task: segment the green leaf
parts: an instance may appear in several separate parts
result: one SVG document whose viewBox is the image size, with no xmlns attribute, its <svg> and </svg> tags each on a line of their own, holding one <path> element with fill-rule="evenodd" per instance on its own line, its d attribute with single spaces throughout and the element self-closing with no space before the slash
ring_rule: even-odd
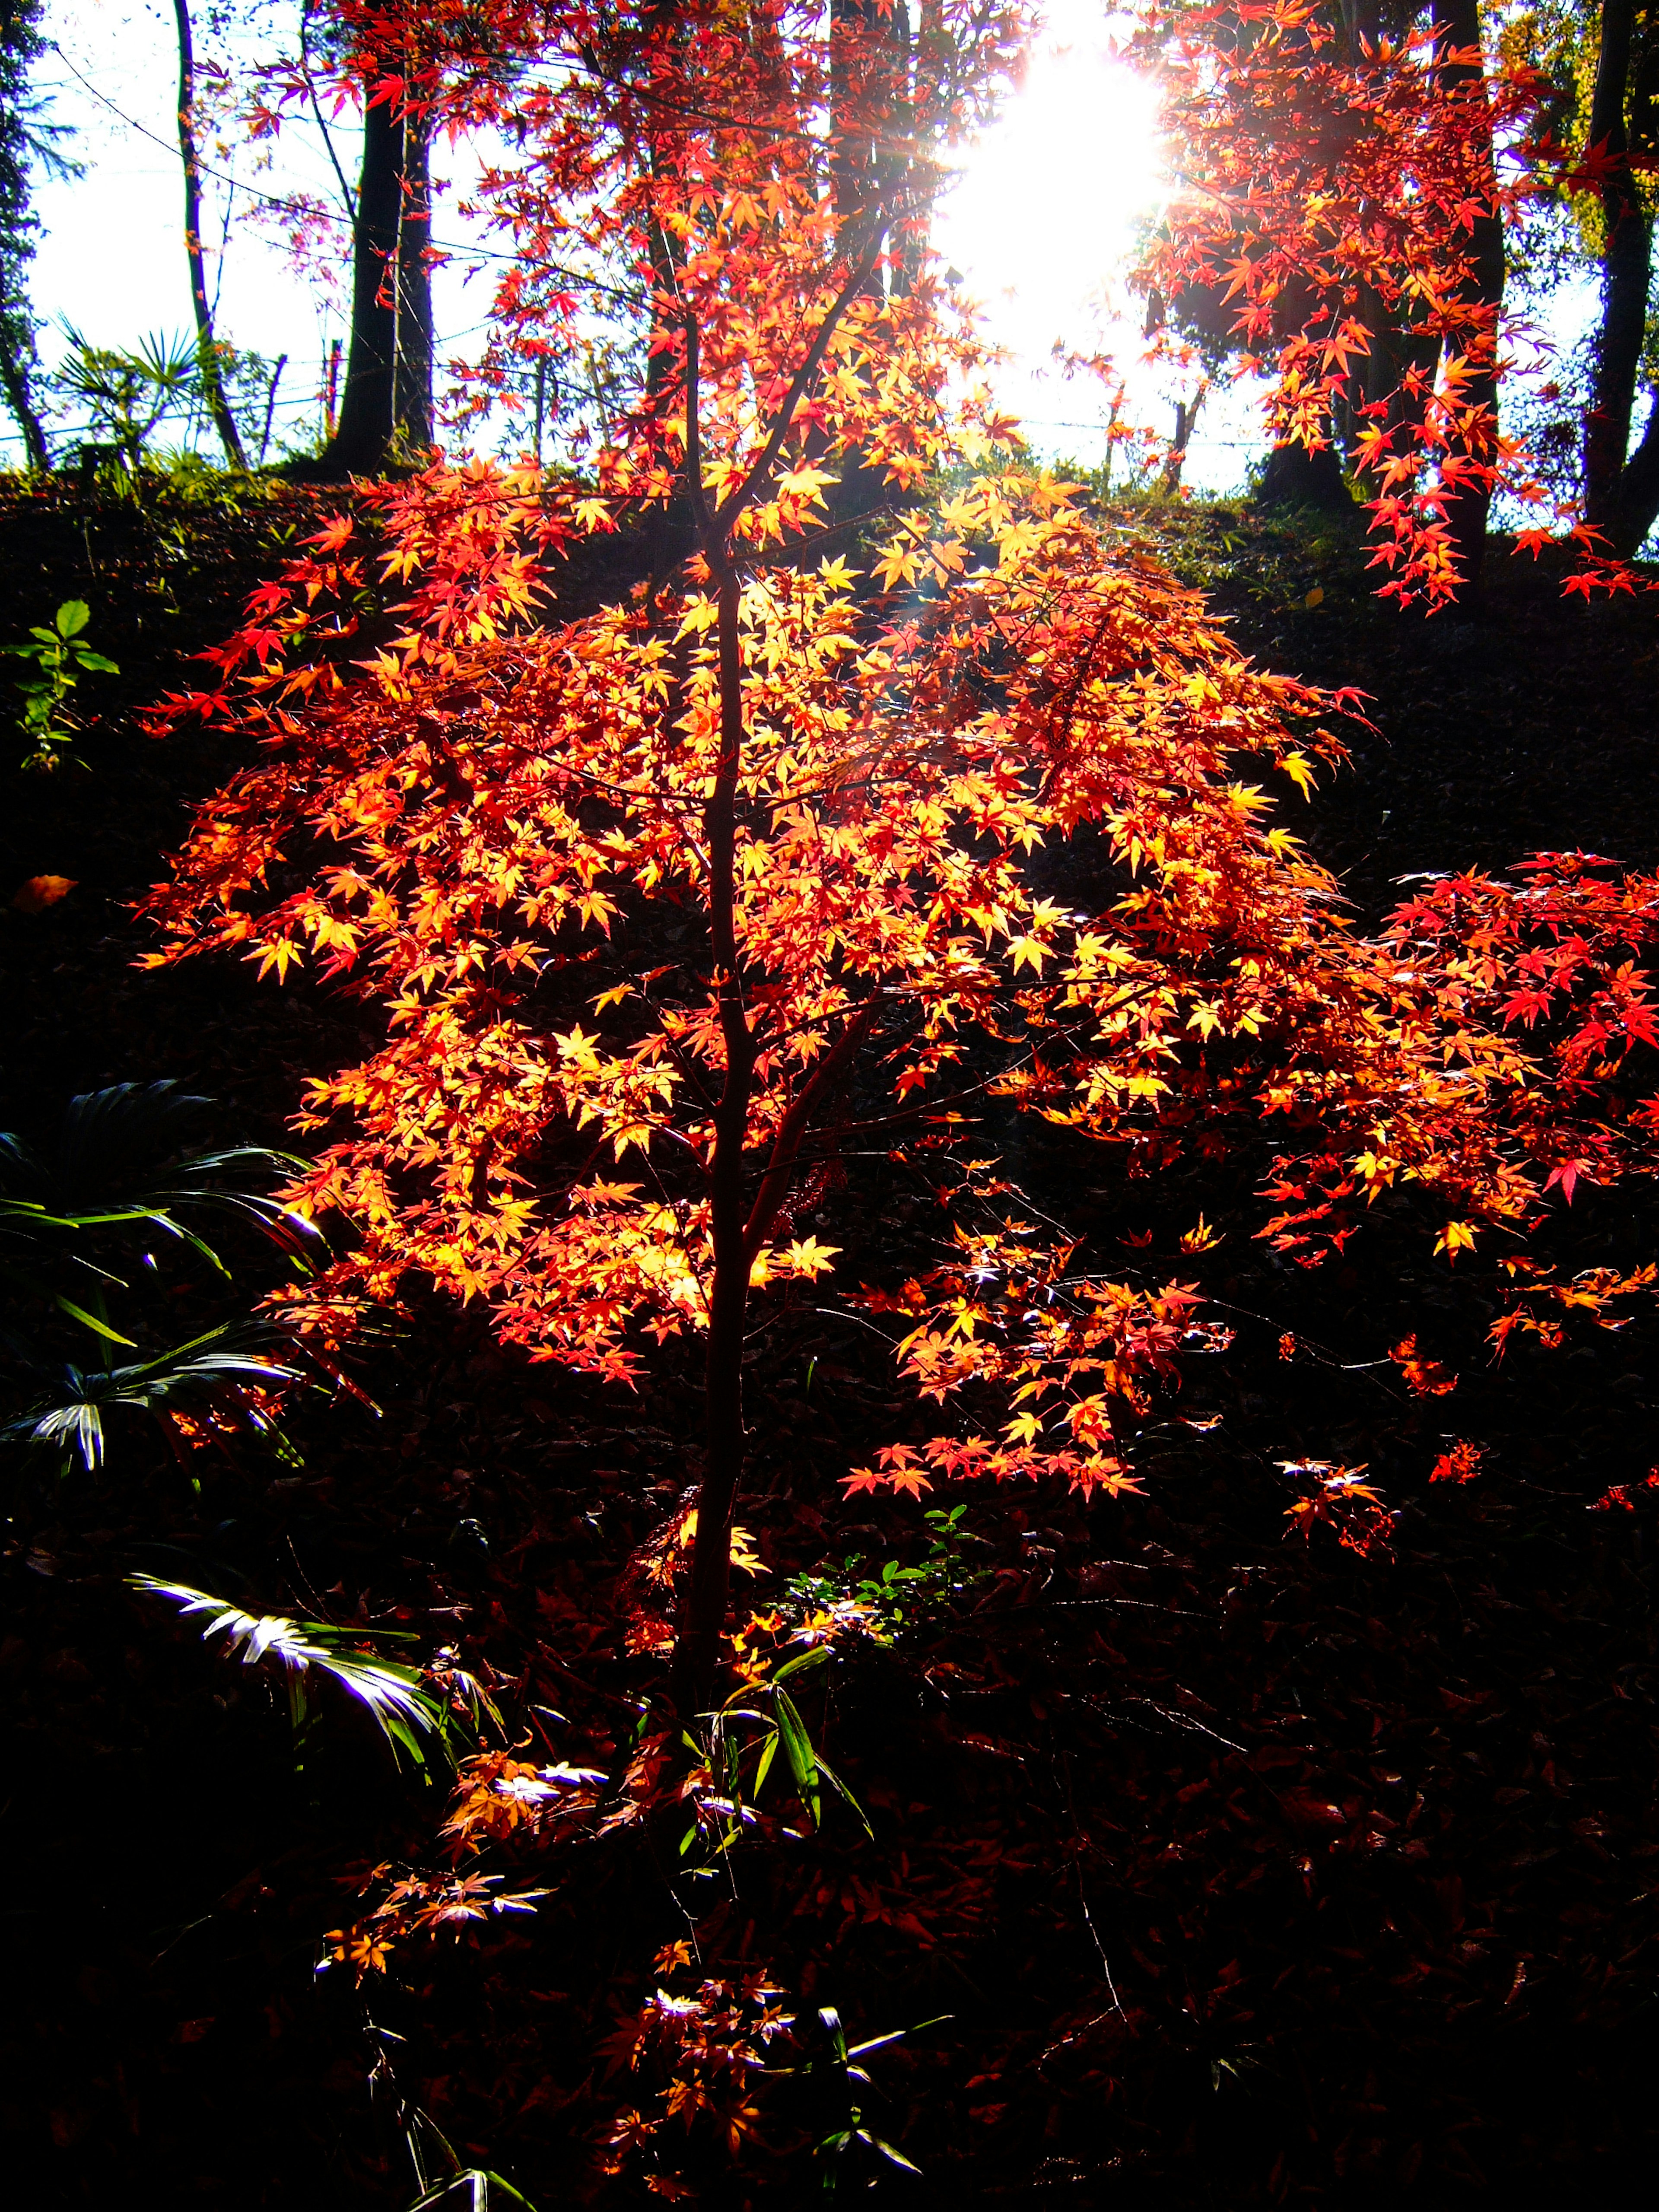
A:
<svg viewBox="0 0 1659 2212">
<path fill-rule="evenodd" d="M 767 1741 L 762 1751 L 754 1778 L 752 1796 L 757 1801 L 778 1749 L 779 1735 L 775 1729 Z"/>
<path fill-rule="evenodd" d="M 527 2199 L 513 2185 L 491 2170 L 468 2167 L 444 2179 L 414 2201 L 407 2212 L 483 2212 L 495 2201 L 526 2208 L 526 2212 L 534 2212 Z"/>
<path fill-rule="evenodd" d="M 87 627 L 90 618 L 90 608 L 85 601 L 72 599 L 59 605 L 55 618 L 56 629 L 60 636 L 66 639 L 76 635 Z"/>
<path fill-rule="evenodd" d="M 118 665 L 105 656 L 82 647 L 76 647 L 75 650 L 79 665 L 85 670 L 99 672 L 120 673 Z"/>
<path fill-rule="evenodd" d="M 905 2029 L 892 2031 L 851 2047 L 848 2056 L 858 2057 L 910 2036 L 918 2034 L 933 2027 L 947 2023 L 955 2018 L 954 2014 L 934 2015 Z"/>
<path fill-rule="evenodd" d="M 872 2132 L 860 2128 L 856 2131 L 860 2138 L 895 2164 L 909 2172 L 919 2174 L 922 2171 L 890 2143 Z"/>
<path fill-rule="evenodd" d="M 447 1711 L 421 1686 L 421 1672 L 361 1649 L 374 1640 L 368 1632 L 277 1615 L 254 1615 L 219 1596 L 137 1572 L 126 1578 L 140 1592 L 169 1599 L 187 1616 L 205 1613 L 213 1616 L 202 1634 L 205 1642 L 222 1633 L 228 1635 L 228 1655 L 243 1648 L 243 1664 L 253 1664 L 268 1658 L 278 1662 L 287 1672 L 291 1691 L 300 1691 L 302 1678 L 313 1670 L 329 1675 L 370 1712 L 396 1756 L 400 1748 L 417 1767 L 424 1767 L 431 1738 L 444 1747 Z"/>
<path fill-rule="evenodd" d="M 821 1826 L 821 1808 L 818 1780 L 819 1766 L 808 1733 L 787 1692 L 776 1687 L 773 1692 L 780 1735 L 798 1791 L 811 1814 L 815 1826 Z"/>
<path fill-rule="evenodd" d="M 106 1340 L 128 1348 L 136 1348 L 135 1340 L 119 1334 L 106 1323 L 64 1295 L 60 1293 L 55 1296 L 54 1302 L 58 1306 Z"/>
<path fill-rule="evenodd" d="M 770 1680 L 775 1684 L 791 1674 L 824 1662 L 830 1656 L 829 1645 L 819 1645 L 789 1658 L 774 1670 Z"/>
<path fill-rule="evenodd" d="M 867 1835 L 873 1840 L 873 1830 L 861 1807 L 850 1791 L 820 1755 L 815 1754 L 817 1769 L 848 1805 L 860 1821 Z"/>
</svg>

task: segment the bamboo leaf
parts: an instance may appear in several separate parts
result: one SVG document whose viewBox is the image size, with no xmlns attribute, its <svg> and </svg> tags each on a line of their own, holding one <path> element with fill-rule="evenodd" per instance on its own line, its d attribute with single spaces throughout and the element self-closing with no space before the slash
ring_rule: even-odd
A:
<svg viewBox="0 0 1659 2212">
<path fill-rule="evenodd" d="M 792 1700 L 781 1687 L 773 1692 L 779 1733 L 797 1790 L 811 1813 L 815 1826 L 822 1826 L 817 1761 L 809 1735 Z"/>
</svg>

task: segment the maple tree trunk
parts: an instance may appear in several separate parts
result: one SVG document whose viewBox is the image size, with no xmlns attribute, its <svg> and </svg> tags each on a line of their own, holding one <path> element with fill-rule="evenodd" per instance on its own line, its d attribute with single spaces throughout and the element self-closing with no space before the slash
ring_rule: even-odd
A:
<svg viewBox="0 0 1659 2212">
<path fill-rule="evenodd" d="M 676 1701 L 684 1719 L 707 1705 L 718 1662 L 719 1644 L 729 1600 L 731 1522 L 744 1460 L 742 1360 L 750 1265 L 745 1233 L 743 1178 L 755 1048 L 743 1006 L 734 922 L 736 799 L 743 738 L 739 576 L 724 558 L 718 576 L 720 756 L 703 823 L 708 851 L 712 950 L 726 1060 L 725 1083 L 714 1115 L 715 1140 L 709 1176 L 714 1264 L 705 1379 L 706 1462 L 698 1496 L 690 1577 L 674 1663 Z"/>
<path fill-rule="evenodd" d="M 179 81 L 176 119 L 185 187 L 185 240 L 189 267 L 202 386 L 210 416 L 228 462 L 235 468 L 246 468 L 246 463 L 234 420 L 225 393 L 206 284 L 201 237 L 200 168 L 195 137 L 193 40 L 188 0 L 173 0 L 179 58 Z"/>
<path fill-rule="evenodd" d="M 1589 131 L 1589 147 L 1603 149 L 1609 165 L 1602 185 L 1602 307 L 1583 457 L 1586 520 L 1605 532 L 1609 550 L 1625 557 L 1634 553 L 1655 519 L 1659 459 L 1653 418 L 1636 455 L 1628 451 L 1644 335 L 1652 261 L 1653 225 L 1635 179 L 1631 161 L 1632 133 L 1645 138 L 1654 102 L 1646 82 L 1638 84 L 1628 120 L 1626 110 L 1635 12 L 1632 0 L 1603 0 L 1598 62 Z"/>
<path fill-rule="evenodd" d="M 371 473 L 380 465 L 391 438 L 393 421 L 398 322 L 393 270 L 403 209 L 401 169 L 404 130 L 388 102 L 365 106 L 362 159 L 354 236 L 352 316 L 344 386 L 337 427 L 324 459 L 326 465 L 343 472 Z"/>
<path fill-rule="evenodd" d="M 684 1719 L 708 1705 L 730 1592 L 730 1524 L 744 1456 L 742 1379 L 744 1328 L 753 1260 L 780 1203 L 789 1166 L 813 1103 L 868 1030 L 874 1004 L 849 1022 L 839 1045 L 823 1057 L 781 1128 L 752 1212 L 744 1218 L 744 1167 L 757 1048 L 744 1006 L 739 951 L 736 937 L 736 808 L 744 729 L 742 688 L 741 575 L 733 556 L 733 537 L 745 507 L 769 481 L 797 407 L 815 385 L 833 334 L 853 300 L 863 295 L 878 258 L 878 229 L 819 326 L 773 422 L 772 434 L 738 491 L 712 510 L 702 484 L 697 328 L 692 319 L 685 329 L 685 482 L 697 525 L 698 548 L 717 586 L 720 750 L 713 789 L 702 817 L 709 878 L 710 933 L 717 1006 L 726 1053 L 726 1076 L 715 1112 L 709 1189 L 714 1266 L 705 1379 L 706 1453 L 691 1564 L 672 1668 L 673 1698 Z"/>
<path fill-rule="evenodd" d="M 429 126 L 423 117 L 405 115 L 402 126 L 401 199 L 398 235 L 394 426 L 413 447 L 423 449 L 433 444 L 434 343 L 430 268 L 428 258 L 431 213 Z"/>
</svg>

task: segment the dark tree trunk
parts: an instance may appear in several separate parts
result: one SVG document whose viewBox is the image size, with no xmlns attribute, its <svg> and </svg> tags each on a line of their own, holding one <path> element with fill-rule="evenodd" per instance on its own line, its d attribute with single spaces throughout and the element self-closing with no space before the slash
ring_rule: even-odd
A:
<svg viewBox="0 0 1659 2212">
<path fill-rule="evenodd" d="M 1503 304 L 1507 267 L 1502 221 L 1494 206 L 1474 219 L 1470 247 L 1473 270 L 1463 294 L 1467 301 L 1491 312 L 1493 321 L 1490 362 L 1467 386 L 1468 403 L 1490 409 L 1494 438 L 1498 397 L 1496 323 Z M 1492 491 L 1487 483 L 1469 483 L 1448 501 L 1446 520 L 1455 556 L 1464 580 L 1459 598 L 1470 602 L 1480 595 Z M 1446 51 L 1480 51 L 1481 40 L 1479 0 L 1445 0 Z M 1483 150 L 1493 193 L 1497 187 L 1489 104 L 1486 100 L 1483 70 L 1478 59 L 1474 64 L 1448 64 L 1444 74 L 1449 85 L 1480 83 L 1482 108 L 1486 116 Z"/>
<path fill-rule="evenodd" d="M 1188 448 L 1209 387 L 1208 378 L 1203 379 L 1190 403 L 1183 399 L 1176 401 L 1175 436 L 1162 472 L 1159 488 L 1162 497 L 1173 498 L 1179 491 Z"/>
<path fill-rule="evenodd" d="M 836 211 L 843 228 L 856 216 L 870 191 L 872 149 L 867 123 L 868 43 L 876 12 L 875 0 L 830 0 L 830 127 L 832 135 L 831 177 Z"/>
<path fill-rule="evenodd" d="M 398 314 L 396 333 L 395 428 L 412 448 L 428 449 L 434 440 L 434 331 L 430 268 L 428 254 L 430 239 L 430 125 L 422 117 L 408 115 L 402 125 L 401 211 L 398 246 Z"/>
<path fill-rule="evenodd" d="M 1356 366 L 1335 408 L 1338 433 L 1350 459 L 1357 455 L 1364 409 L 1387 404 L 1382 428 L 1414 433 L 1424 421 L 1442 342 L 1397 320 L 1372 287 L 1363 283 L 1358 287 L 1357 313 L 1368 331 L 1370 351 Z M 1416 11 L 1413 0 L 1341 0 L 1342 52 L 1348 64 L 1361 68 L 1379 40 L 1403 38 Z M 1491 494 L 1473 489 L 1449 507 L 1447 518 L 1464 576 L 1476 580 L 1484 553 Z M 1502 224 L 1493 216 L 1479 220 L 1473 245 L 1477 273 L 1468 289 L 1472 296 L 1501 304 L 1504 271 Z M 1433 11 L 1445 27 L 1447 51 L 1480 46 L 1478 0 L 1448 0 L 1444 9 Z M 1483 380 L 1474 396 L 1496 398 L 1496 379 Z M 1408 389 L 1406 380 L 1414 374 L 1419 388 Z M 1467 72 L 1446 70 L 1449 82 Z M 1329 504 L 1337 503 L 1327 486 Z"/>
<path fill-rule="evenodd" d="M 742 1359 L 750 1264 L 744 1236 L 744 1163 L 755 1060 L 754 1040 L 744 1015 L 734 917 L 736 800 L 744 732 L 740 628 L 741 582 L 726 547 L 705 528 L 702 550 L 718 561 L 720 755 L 703 823 L 709 870 L 710 934 L 720 1015 L 727 1054 L 725 1082 L 714 1114 L 715 1135 L 709 1186 L 714 1266 L 705 1375 L 706 1461 L 699 1493 L 690 1583 L 676 1654 L 676 1698 L 684 1720 L 708 1705 L 729 1600 L 731 1522 L 744 1456 Z"/>
<path fill-rule="evenodd" d="M 1608 550 L 1626 558 L 1635 552 L 1652 525 L 1659 501 L 1654 482 L 1659 472 L 1659 438 L 1652 418 L 1636 455 L 1629 453 L 1652 268 L 1653 228 L 1632 167 L 1632 137 L 1644 144 L 1652 137 L 1653 95 L 1650 73 L 1644 65 L 1631 88 L 1634 0 L 1602 0 L 1600 50 L 1589 131 L 1589 145 L 1607 161 L 1603 186 L 1602 307 L 1583 457 L 1586 520 L 1604 532 Z"/>
<path fill-rule="evenodd" d="M 1314 453 L 1297 441 L 1287 441 L 1270 448 L 1256 499 L 1257 505 L 1340 511 L 1352 508 L 1353 503 L 1343 478 L 1341 453 L 1329 444 Z M 1272 331 L 1275 343 L 1281 344 L 1306 330 L 1320 298 L 1310 281 L 1297 276 L 1289 280 L 1274 302 Z M 1320 426 L 1327 439 L 1341 434 L 1335 410 Z"/>
<path fill-rule="evenodd" d="M 1643 438 L 1623 470 L 1604 525 L 1611 548 L 1623 558 L 1632 557 L 1659 520 L 1659 392 L 1653 395 Z"/>
<path fill-rule="evenodd" d="M 28 300 L 27 273 L 38 228 L 30 206 L 29 142 L 24 112 L 28 99 L 27 70 L 44 49 L 39 26 L 40 0 L 5 0 L 0 6 L 0 386 L 21 434 L 31 469 L 48 469 L 50 455 L 44 428 L 33 402 L 30 380 L 38 366 L 34 343 L 35 321 Z"/>
<path fill-rule="evenodd" d="M 50 453 L 42 422 L 33 405 L 29 383 L 28 363 L 15 340 L 14 325 L 23 325 L 23 317 L 0 301 L 0 386 L 3 386 L 7 404 L 21 432 L 31 469 L 45 470 L 50 467 Z"/>
<path fill-rule="evenodd" d="M 737 809 L 745 730 L 741 626 L 742 579 L 737 562 L 735 533 L 747 505 L 769 488 L 796 405 L 815 390 L 829 344 L 849 303 L 861 295 L 877 257 L 872 246 L 823 319 L 744 485 L 714 513 L 702 489 L 698 332 L 694 319 L 686 324 L 684 372 L 687 440 L 684 477 L 696 520 L 697 544 L 717 586 L 720 750 L 702 822 L 708 869 L 711 973 L 726 1060 L 708 1174 L 713 1265 L 706 1371 L 706 1451 L 690 1575 L 684 1592 L 672 1666 L 672 1693 L 683 1721 L 708 1707 L 713 1693 L 729 1597 L 731 1525 L 744 1455 L 742 1370 L 744 1327 L 753 1262 L 783 1202 L 799 1144 L 816 1107 L 855 1054 L 876 1017 L 876 1001 L 850 1018 L 837 1044 L 822 1055 L 784 1117 L 751 1207 L 744 1208 L 744 1166 L 758 1047 L 745 1010 L 742 957 L 737 934 Z"/>
<path fill-rule="evenodd" d="M 233 467 L 246 468 L 246 459 L 233 414 L 226 397 L 207 290 L 201 236 L 200 169 L 194 129 L 193 40 L 188 0 L 173 0 L 179 58 L 177 128 L 185 185 L 185 233 L 203 393 L 227 459 Z"/>
<path fill-rule="evenodd" d="M 367 106 L 354 240 L 352 313 L 344 386 L 337 427 L 324 459 L 325 466 L 343 473 L 371 474 L 383 463 L 393 429 L 397 348 L 396 261 L 403 203 L 401 173 L 404 129 L 390 102 Z"/>
<path fill-rule="evenodd" d="M 1330 512 L 1353 512 L 1354 502 L 1344 478 L 1338 453 L 1330 446 L 1312 453 L 1299 444 L 1286 444 L 1272 448 L 1256 499 L 1257 505 L 1310 508 Z"/>
<path fill-rule="evenodd" d="M 902 0 L 831 0 L 830 95 L 832 192 L 843 240 L 850 245 L 853 226 L 860 226 L 871 203 L 886 195 L 890 202 L 905 166 L 896 146 L 909 131 L 912 58 L 909 15 Z M 842 457 L 836 482 L 827 489 L 825 504 L 831 526 L 842 526 L 891 505 L 894 495 L 881 471 L 871 468 L 854 451 Z M 893 270 L 872 270 L 866 288 L 869 296 L 902 295 L 908 282 L 903 264 Z M 817 458 L 821 441 L 809 441 L 809 457 Z M 911 248 L 910 261 L 919 267 L 919 254 Z M 892 241 L 884 234 L 884 252 Z"/>
</svg>

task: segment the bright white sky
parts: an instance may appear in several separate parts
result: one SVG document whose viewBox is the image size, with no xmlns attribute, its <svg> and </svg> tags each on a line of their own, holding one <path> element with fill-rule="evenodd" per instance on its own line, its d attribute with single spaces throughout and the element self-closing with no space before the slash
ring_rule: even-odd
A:
<svg viewBox="0 0 1659 2212">
<path fill-rule="evenodd" d="M 1140 343 L 1133 327 L 1113 320 L 1108 287 L 1161 185 L 1151 89 L 1109 55 L 1109 21 L 1104 0 L 1054 0 L 1024 87 L 994 131 L 965 156 L 963 177 L 941 210 L 936 238 L 984 309 L 991 335 L 1009 354 L 999 394 L 1042 451 L 1091 463 L 1103 453 L 1099 389 L 1091 380 L 1061 380 L 1048 366 L 1056 339 L 1079 351 L 1111 350 L 1132 378 L 1141 410 L 1168 429 L 1171 399 L 1135 368 Z M 38 72 L 87 172 L 79 183 L 39 182 L 35 201 L 44 229 L 32 281 L 37 313 L 50 326 L 66 318 L 94 343 L 132 344 L 147 332 L 185 333 L 191 326 L 173 118 L 176 68 L 172 9 L 154 0 L 48 0 L 45 29 L 58 46 Z M 334 201 L 338 193 L 316 127 L 297 118 L 271 149 L 238 148 L 205 157 L 220 176 L 234 175 L 232 247 L 222 270 L 217 327 L 231 343 L 290 359 L 279 396 L 277 426 L 298 435 L 315 425 L 322 362 L 330 338 L 344 334 L 340 310 L 241 222 L 254 191 L 279 198 L 297 189 Z M 1188 480 L 1206 489 L 1231 489 L 1259 442 L 1238 402 L 1212 397 L 1190 451 Z M 468 352 L 485 312 L 484 284 L 441 270 L 435 289 L 441 355 Z M 204 231 L 211 247 L 223 222 L 228 186 L 216 179 Z M 354 181 L 359 146 L 349 122 L 334 132 L 341 165 Z M 64 349 L 61 334 L 48 326 L 40 341 L 48 362 Z M 434 235 L 455 238 L 455 218 L 440 210 Z"/>
<path fill-rule="evenodd" d="M 999 394 L 1041 451 L 1091 465 L 1103 458 L 1105 398 L 1100 383 L 1087 374 L 1065 378 L 1051 357 L 1057 341 L 1069 352 L 1110 355 L 1131 386 L 1129 415 L 1172 430 L 1174 392 L 1143 368 L 1139 315 L 1128 319 L 1121 276 L 1164 188 L 1163 151 L 1155 131 L 1155 88 L 1113 56 L 1110 0 L 1049 0 L 1047 27 L 1033 53 L 1024 86 L 991 131 L 964 155 L 962 179 L 940 207 L 934 241 L 982 306 L 988 332 L 1009 356 L 999 380 Z M 1262 441 L 1243 408 L 1219 392 L 1207 399 L 1188 449 L 1188 480 L 1207 489 L 1231 490 Z"/>
</svg>

